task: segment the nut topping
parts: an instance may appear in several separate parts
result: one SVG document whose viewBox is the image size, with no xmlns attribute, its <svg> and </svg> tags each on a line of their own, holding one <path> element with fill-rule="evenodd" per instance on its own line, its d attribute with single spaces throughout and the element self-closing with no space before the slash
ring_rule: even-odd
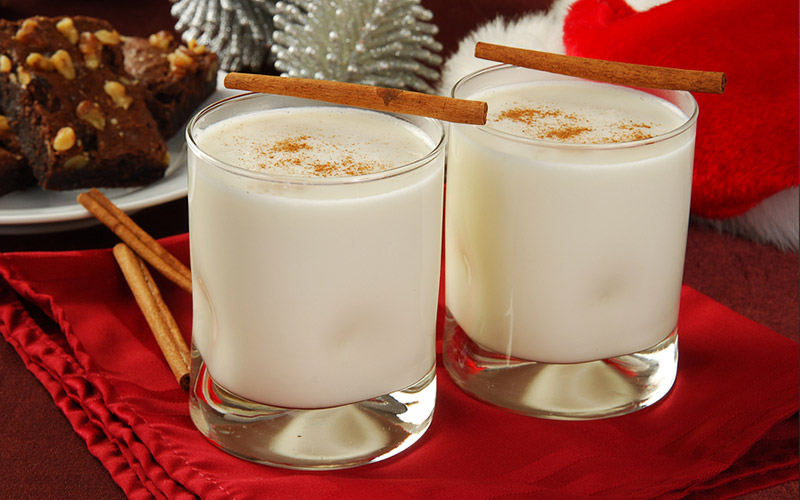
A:
<svg viewBox="0 0 800 500">
<path fill-rule="evenodd" d="M 120 37 L 119 33 L 115 30 L 111 31 L 103 29 L 94 32 L 94 34 L 99 41 L 104 45 L 116 45 L 120 43 Z"/>
<path fill-rule="evenodd" d="M 31 77 L 30 73 L 25 70 L 22 66 L 17 66 L 17 77 L 19 82 L 23 87 L 28 85 L 31 81 Z"/>
<path fill-rule="evenodd" d="M 70 43 L 75 44 L 79 41 L 79 35 L 77 31 L 71 18 L 65 17 L 59 21 L 56 25 L 56 27 L 60 33 L 66 37 Z"/>
<path fill-rule="evenodd" d="M 89 160 L 88 156 L 84 153 L 85 154 L 80 154 L 72 157 L 67 160 L 64 164 L 64 168 L 74 168 L 76 169 L 85 167 L 88 164 Z"/>
<path fill-rule="evenodd" d="M 186 47 L 179 47 L 174 51 L 166 56 L 170 64 L 170 71 L 174 71 L 178 69 L 184 69 L 191 68 L 195 63 L 194 59 Z"/>
<path fill-rule="evenodd" d="M 104 84 L 104 91 L 109 95 L 116 106 L 127 110 L 134 99 L 126 94 L 126 90 L 124 85 L 116 81 L 106 81 Z"/>
<path fill-rule="evenodd" d="M 76 114 L 81 120 L 85 121 L 91 125 L 96 129 L 102 131 L 105 127 L 105 118 L 99 104 L 85 100 L 80 102 L 76 108 Z"/>
<path fill-rule="evenodd" d="M 62 127 L 57 133 L 53 141 L 53 148 L 57 151 L 65 151 L 71 148 L 75 145 L 76 141 L 76 136 L 74 130 L 70 127 Z"/>
<path fill-rule="evenodd" d="M 102 44 L 98 38 L 93 34 L 89 32 L 84 32 L 80 34 L 78 47 L 80 51 L 84 56 L 84 61 L 88 69 L 97 69 L 101 63 Z"/>
<path fill-rule="evenodd" d="M 162 50 L 166 50 L 169 46 L 173 39 L 173 35 L 168 31 L 163 30 L 150 35 L 148 39 L 149 42 L 152 46 Z"/>
<path fill-rule="evenodd" d="M 4 73 L 8 73 L 11 71 L 12 67 L 12 62 L 10 58 L 4 54 L 0 56 L 0 72 Z"/>
<path fill-rule="evenodd" d="M 76 72 L 71 57 L 68 52 L 62 49 L 58 49 L 49 59 L 52 64 L 61 75 L 68 80 L 76 79 Z"/>
<path fill-rule="evenodd" d="M 8 118 L 4 115 L 0 115 L 0 134 L 2 134 L 10 131 L 11 130 Z"/>
<path fill-rule="evenodd" d="M 53 63 L 46 57 L 39 53 L 35 52 L 31 52 L 26 58 L 26 64 L 31 67 L 44 71 L 52 71 L 54 67 Z"/>
<path fill-rule="evenodd" d="M 35 34 L 36 30 L 39 26 L 38 21 L 34 19 L 25 19 L 18 30 L 15 35 L 15 39 L 25 43 L 31 42 Z"/>
<path fill-rule="evenodd" d="M 195 54 L 202 54 L 206 52 L 206 46 L 201 44 L 198 44 L 196 40 L 194 39 L 193 39 L 188 42 L 188 46 L 189 50 Z"/>
</svg>

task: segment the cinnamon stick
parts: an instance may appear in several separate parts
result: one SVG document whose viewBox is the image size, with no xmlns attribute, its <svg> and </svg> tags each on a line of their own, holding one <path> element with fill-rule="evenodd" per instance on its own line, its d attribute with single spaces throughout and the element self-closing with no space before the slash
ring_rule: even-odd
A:
<svg viewBox="0 0 800 500">
<path fill-rule="evenodd" d="M 185 265 L 171 254 L 121 210 L 99 191 L 93 187 L 90 191 L 78 195 L 77 200 L 93 215 L 116 234 L 136 252 L 139 256 L 150 264 L 167 278 L 191 294 L 192 289 L 191 272 Z"/>
<path fill-rule="evenodd" d="M 603 82 L 638 87 L 688 91 L 723 94 L 726 83 L 725 73 L 691 70 L 634 64 L 563 55 L 498 45 L 478 41 L 475 48 L 475 57 L 523 67 Z"/>
<path fill-rule="evenodd" d="M 162 297 L 159 290 L 147 268 L 139 257 L 124 243 L 119 243 L 113 247 L 113 254 L 160 348 L 176 380 L 184 390 L 188 390 L 190 375 L 190 353 L 177 324 Z"/>
<path fill-rule="evenodd" d="M 482 125 L 486 123 L 487 107 L 486 102 L 460 99 L 410 91 L 343 82 L 239 73 L 233 72 L 226 75 L 224 83 L 227 88 L 256 92 L 298 97 L 382 111 L 394 112 L 429 117 L 450 122 Z"/>
</svg>

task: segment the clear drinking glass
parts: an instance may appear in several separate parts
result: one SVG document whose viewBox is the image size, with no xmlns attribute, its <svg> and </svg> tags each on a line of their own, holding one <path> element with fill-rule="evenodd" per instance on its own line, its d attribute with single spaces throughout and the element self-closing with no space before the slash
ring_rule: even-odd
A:
<svg viewBox="0 0 800 500">
<path fill-rule="evenodd" d="M 199 113 L 187 126 L 190 242 L 193 283 L 193 335 L 190 404 L 191 416 L 197 428 L 222 450 L 252 461 L 294 469 L 336 469 L 356 466 L 388 458 L 409 447 L 421 437 L 431 423 L 435 402 L 435 330 L 440 272 L 445 129 L 438 120 L 387 114 L 274 95 L 245 94 L 213 104 Z M 291 173 L 276 174 L 244 169 L 209 153 L 203 137 L 212 127 L 235 122 L 262 112 L 282 114 L 277 121 L 259 125 L 268 129 L 294 119 L 300 128 L 312 124 L 335 129 L 346 137 L 356 125 L 370 127 L 389 145 L 404 139 L 416 144 L 412 160 L 385 171 L 340 176 L 306 177 Z M 283 148 L 306 148 L 307 135 L 281 143 Z M 217 135 L 227 148 L 236 148 L 235 131 Z M 332 167 L 323 150 L 315 163 L 317 170 Z M 346 161 L 359 164 L 359 147 L 354 147 Z M 263 162 L 272 161 L 265 144 Z M 326 145 L 333 150 L 344 147 L 334 142 Z"/>
<path fill-rule="evenodd" d="M 445 221 L 445 288 L 447 308 L 443 358 L 450 376 L 466 392 L 480 400 L 519 413 L 556 419 L 591 419 L 628 413 L 656 402 L 671 390 L 676 375 L 678 355 L 677 321 L 688 224 L 697 111 L 695 99 L 687 92 L 627 89 L 511 66 L 496 66 L 465 77 L 453 88 L 453 97 L 488 101 L 490 123 L 480 127 L 450 124 Z M 563 142 L 620 118 L 620 129 L 592 144 Z M 509 107 L 503 118 L 520 121 L 521 132 L 501 130 L 491 119 L 501 111 L 501 97 Z M 549 87 L 547 105 L 525 109 L 524 95 Z M 609 108 L 582 122 L 574 110 L 599 103 Z M 648 138 L 655 114 L 663 114 L 670 125 Z M 632 119 L 616 117 L 616 105 L 639 116 Z M 550 119 L 554 128 L 536 131 Z M 579 107 L 559 109 L 565 102 Z"/>
</svg>

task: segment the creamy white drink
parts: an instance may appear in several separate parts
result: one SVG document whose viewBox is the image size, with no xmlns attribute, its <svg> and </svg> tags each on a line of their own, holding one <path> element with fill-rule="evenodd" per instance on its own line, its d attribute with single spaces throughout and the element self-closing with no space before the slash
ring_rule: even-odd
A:
<svg viewBox="0 0 800 500">
<path fill-rule="evenodd" d="M 446 302 L 450 313 L 469 338 L 484 348 L 513 357 L 547 363 L 577 363 L 634 353 L 655 345 L 670 335 L 676 327 L 686 240 L 695 133 L 676 133 L 689 118 L 675 105 L 647 93 L 599 83 L 547 80 L 498 86 L 465 97 L 489 102 L 489 121 L 485 127 L 452 126 L 449 141 L 445 238 L 446 260 Z"/>
<path fill-rule="evenodd" d="M 284 408 L 322 408 L 351 403 L 398 391 L 421 380 L 435 364 L 435 329 L 440 259 L 443 157 L 431 153 L 442 146 L 413 124 L 392 116 L 350 108 L 314 106 L 241 113 L 203 128 L 195 138 L 199 152 L 190 157 L 190 233 L 194 298 L 193 341 L 215 382 L 227 390 L 254 401 Z"/>
</svg>

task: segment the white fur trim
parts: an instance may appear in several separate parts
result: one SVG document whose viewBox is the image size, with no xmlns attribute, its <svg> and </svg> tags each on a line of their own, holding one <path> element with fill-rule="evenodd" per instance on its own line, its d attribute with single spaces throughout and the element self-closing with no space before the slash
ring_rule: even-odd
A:
<svg viewBox="0 0 800 500">
<path fill-rule="evenodd" d="M 698 220 L 714 227 L 721 231 L 737 235 L 763 243 L 770 243 L 782 250 L 797 252 L 800 246 L 800 189 L 796 186 L 791 188 L 783 190 L 764 200 L 756 206 L 740 216 L 716 220 L 698 218 Z"/>
<path fill-rule="evenodd" d="M 628 5 L 629 5 L 635 10 L 641 12 L 648 10 L 656 6 L 669 2 L 671 0 L 627 0 Z"/>
<path fill-rule="evenodd" d="M 490 66 L 497 63 L 473 57 L 475 44 L 480 41 L 529 49 L 564 54 L 565 50 L 563 43 L 563 27 L 565 18 L 571 6 L 577 0 L 555 0 L 548 11 L 525 14 L 516 20 L 508 20 L 500 16 L 478 27 L 461 40 L 457 49 L 448 59 L 442 67 L 441 77 L 436 91 L 441 95 L 449 95 L 454 85 L 462 78 L 471 73 Z M 628 4 L 636 11 L 645 11 L 658 5 L 666 3 L 671 0 L 627 0 Z"/>
<path fill-rule="evenodd" d="M 576 0 L 556 0 L 549 11 L 527 14 L 516 20 L 510 21 L 501 16 L 478 27 L 461 41 L 457 49 L 443 66 L 437 92 L 441 95 L 449 95 L 454 85 L 463 77 L 475 71 L 497 64 L 498 63 L 474 57 L 474 47 L 478 41 L 558 53 L 564 53 L 563 36 L 564 19 L 571 5 Z"/>
</svg>

